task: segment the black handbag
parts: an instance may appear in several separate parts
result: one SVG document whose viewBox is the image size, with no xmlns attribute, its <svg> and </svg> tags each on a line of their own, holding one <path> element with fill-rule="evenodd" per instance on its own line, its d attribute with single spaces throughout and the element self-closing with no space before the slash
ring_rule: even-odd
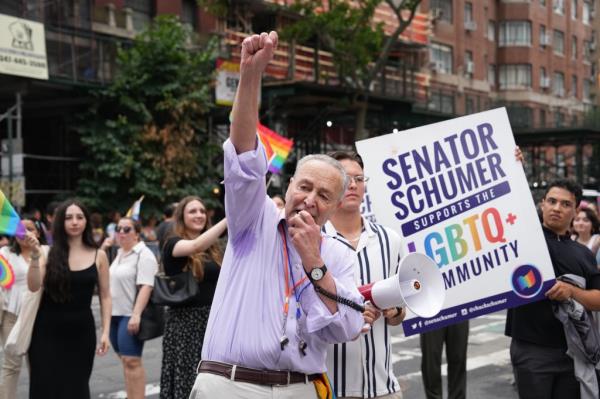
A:
<svg viewBox="0 0 600 399">
<path fill-rule="evenodd" d="M 165 324 L 165 310 L 163 306 L 156 305 L 149 300 L 140 317 L 140 326 L 137 334 L 137 338 L 143 341 L 149 340 L 160 337 L 164 334 Z M 136 264 L 136 277 L 137 275 L 137 269 L 139 262 L 140 255 L 138 253 L 138 258 Z M 136 294 L 136 300 L 139 293 L 139 287 Z"/>
<path fill-rule="evenodd" d="M 190 269 L 178 274 L 170 276 L 160 273 L 155 276 L 154 287 L 151 298 L 153 304 L 166 306 L 183 305 L 193 301 L 199 293 L 198 283 Z"/>
<path fill-rule="evenodd" d="M 160 337 L 164 334 L 165 324 L 165 307 L 154 304 L 149 301 L 141 315 L 140 320 L 140 326 L 137 334 L 137 338 L 143 341 L 149 340 Z"/>
</svg>

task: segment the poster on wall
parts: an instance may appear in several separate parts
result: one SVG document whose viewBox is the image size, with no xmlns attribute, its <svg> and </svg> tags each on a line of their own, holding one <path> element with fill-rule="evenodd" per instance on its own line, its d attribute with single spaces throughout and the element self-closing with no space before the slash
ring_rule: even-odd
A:
<svg viewBox="0 0 600 399">
<path fill-rule="evenodd" d="M 2 14 L 0 14 L 0 74 L 5 74 L 47 80 L 48 78 L 48 71 L 44 25 L 41 23 Z"/>
<path fill-rule="evenodd" d="M 406 336 L 424 332 L 507 308 L 542 299 L 555 278 L 541 226 L 522 166 L 515 158 L 514 151 L 516 146 L 505 108 L 501 108 L 360 141 L 355 144 L 365 163 L 365 174 L 369 177 L 368 198 L 362 205 L 369 208 L 377 221 L 395 229 L 401 236 L 403 253 L 418 252 L 426 254 L 436 262 L 442 275 L 446 291 L 444 308 L 435 317 L 423 318 L 409 313 L 403 323 Z"/>
</svg>

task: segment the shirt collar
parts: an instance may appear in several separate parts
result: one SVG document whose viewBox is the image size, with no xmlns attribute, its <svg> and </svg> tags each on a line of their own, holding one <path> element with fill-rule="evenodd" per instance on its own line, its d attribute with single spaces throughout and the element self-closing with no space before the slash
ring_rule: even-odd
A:
<svg viewBox="0 0 600 399">
<path fill-rule="evenodd" d="M 338 233 L 331 221 L 327 221 L 322 230 L 326 234 L 332 237 L 336 237 L 338 236 L 342 237 L 340 233 Z M 366 232 L 369 238 L 376 234 L 372 228 L 370 222 L 363 216 L 361 216 L 362 222 L 363 227 L 361 233 Z"/>
<path fill-rule="evenodd" d="M 136 255 L 140 254 L 142 250 L 145 246 L 145 244 L 143 241 L 139 241 L 132 249 L 127 255 L 123 255 L 126 256 L 128 256 L 132 254 L 136 254 Z M 123 254 L 123 248 L 119 248 L 119 254 Z"/>
</svg>

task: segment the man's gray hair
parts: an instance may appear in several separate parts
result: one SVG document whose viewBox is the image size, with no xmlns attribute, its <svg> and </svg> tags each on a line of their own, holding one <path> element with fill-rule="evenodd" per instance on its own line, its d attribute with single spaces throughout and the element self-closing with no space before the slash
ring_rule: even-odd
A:
<svg viewBox="0 0 600 399">
<path fill-rule="evenodd" d="M 298 161 L 295 172 L 293 177 L 296 177 L 297 172 L 307 163 L 313 161 L 318 161 L 323 162 L 337 169 L 342 179 L 342 190 L 340 194 L 339 201 L 343 198 L 345 192 L 349 184 L 349 180 L 344 168 L 340 162 L 330 156 L 323 154 L 312 154 L 305 156 Z"/>
</svg>

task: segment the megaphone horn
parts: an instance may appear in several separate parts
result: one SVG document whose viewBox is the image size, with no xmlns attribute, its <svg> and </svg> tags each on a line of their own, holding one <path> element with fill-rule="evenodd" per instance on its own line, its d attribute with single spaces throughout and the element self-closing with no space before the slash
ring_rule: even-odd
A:
<svg viewBox="0 0 600 399">
<path fill-rule="evenodd" d="M 406 307 L 416 315 L 422 317 L 433 317 L 442 309 L 445 298 L 445 290 L 442 276 L 436 263 L 424 254 L 412 253 L 402 258 L 398 267 L 398 273 L 384 280 L 359 287 L 359 291 L 365 299 L 371 301 L 377 308 L 384 309 L 398 307 Z"/>
</svg>

